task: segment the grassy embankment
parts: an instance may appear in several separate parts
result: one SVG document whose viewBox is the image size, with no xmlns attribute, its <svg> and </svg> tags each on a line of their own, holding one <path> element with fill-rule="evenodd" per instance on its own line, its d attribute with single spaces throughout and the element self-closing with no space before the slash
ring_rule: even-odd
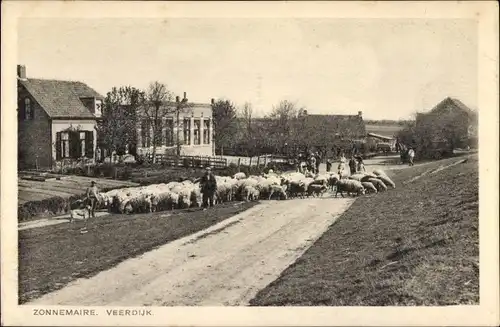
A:
<svg viewBox="0 0 500 327">
<path fill-rule="evenodd" d="M 251 305 L 266 306 L 280 306 L 287 305 L 308 306 L 315 305 L 338 306 L 437 305 L 479 304 L 478 171 L 477 155 L 463 163 L 432 173 L 441 166 L 456 162 L 465 158 L 455 158 L 406 169 L 392 171 L 391 176 L 397 185 L 397 189 L 376 195 L 361 197 L 339 219 L 308 251 L 251 301 Z M 407 183 L 419 174 L 423 177 Z"/>
</svg>

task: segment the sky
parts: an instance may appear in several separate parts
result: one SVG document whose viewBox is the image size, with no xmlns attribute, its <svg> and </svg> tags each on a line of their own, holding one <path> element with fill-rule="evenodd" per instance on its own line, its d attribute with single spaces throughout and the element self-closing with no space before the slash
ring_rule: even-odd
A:
<svg viewBox="0 0 500 327">
<path fill-rule="evenodd" d="M 411 119 L 415 112 L 427 111 L 447 96 L 458 98 L 471 108 L 477 109 L 477 54 L 478 50 L 477 25 L 473 20 L 443 19 L 344 19 L 334 18 L 320 19 L 262 18 L 215 19 L 201 18 L 133 19 L 111 18 L 86 19 L 42 18 L 24 18 L 19 20 L 18 33 L 18 63 L 26 66 L 28 78 L 76 80 L 84 82 L 104 95 L 114 86 L 129 85 L 144 89 L 153 81 L 165 83 L 177 96 L 187 92 L 190 101 L 209 103 L 211 98 L 229 100 L 239 106 L 249 101 L 258 115 L 269 113 L 282 99 L 292 101 L 312 114 L 356 114 L 361 110 L 365 119 Z"/>
</svg>

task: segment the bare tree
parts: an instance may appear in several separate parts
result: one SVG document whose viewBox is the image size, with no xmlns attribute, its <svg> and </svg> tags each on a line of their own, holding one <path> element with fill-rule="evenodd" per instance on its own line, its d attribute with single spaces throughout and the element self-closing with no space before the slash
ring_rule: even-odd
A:
<svg viewBox="0 0 500 327">
<path fill-rule="evenodd" d="M 154 164 L 156 161 L 156 147 L 162 143 L 162 135 L 163 119 L 167 116 L 175 112 L 176 109 L 168 104 L 173 101 L 173 94 L 168 90 L 166 85 L 156 81 L 149 85 L 146 95 L 146 102 L 144 106 L 144 113 L 149 124 L 150 124 L 152 131 L 152 144 L 153 148 L 152 153 Z"/>
<path fill-rule="evenodd" d="M 295 103 L 287 100 L 283 100 L 276 106 L 273 109 L 269 116 L 272 120 L 271 129 L 269 132 L 271 136 L 275 141 L 274 145 L 277 152 L 287 151 L 286 148 L 297 140 L 297 131 L 296 125 L 297 117 L 299 112 Z"/>
<path fill-rule="evenodd" d="M 239 114 L 240 118 L 240 128 L 242 139 L 247 150 L 247 156 L 249 155 L 248 153 L 249 149 L 252 153 L 255 149 L 256 144 L 254 132 L 253 127 L 253 108 L 251 103 L 246 102 L 240 110 Z"/>
</svg>

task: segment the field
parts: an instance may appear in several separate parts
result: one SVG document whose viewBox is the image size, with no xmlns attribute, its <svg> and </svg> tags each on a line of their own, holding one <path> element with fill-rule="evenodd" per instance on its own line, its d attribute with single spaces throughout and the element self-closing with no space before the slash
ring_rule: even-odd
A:
<svg viewBox="0 0 500 327">
<path fill-rule="evenodd" d="M 86 188 L 90 186 L 90 181 L 95 180 L 99 188 L 104 189 L 117 188 L 136 185 L 138 184 L 126 181 L 92 178 L 80 176 L 63 176 L 60 180 L 50 179 L 52 180 L 40 181 L 18 179 L 18 204 L 21 205 L 27 202 L 34 201 L 39 201 L 57 196 L 64 198 L 68 198 L 75 195 L 80 195 L 85 193 Z"/>
<path fill-rule="evenodd" d="M 83 222 L 56 225 L 19 231 L 19 302 L 23 303 L 47 293 L 61 288 L 76 278 L 89 277 L 118 264 L 126 259 L 140 255 L 159 246 L 209 227 L 251 207 L 258 202 L 252 203 L 232 203 L 221 205 L 207 211 L 198 209 L 178 210 L 170 212 L 161 212 L 150 214 L 124 215 L 111 215 L 92 220 L 89 226 L 89 232 L 85 234 L 80 234 L 79 230 L 82 226 Z"/>
<path fill-rule="evenodd" d="M 404 126 L 395 124 L 393 125 L 384 125 L 366 124 L 366 132 L 368 133 L 372 133 L 379 134 L 385 136 L 391 137 L 395 135 L 396 133 L 404 128 Z"/>
<path fill-rule="evenodd" d="M 359 198 L 327 232 L 298 260 L 281 274 L 279 278 L 263 290 L 252 300 L 251 305 L 260 306 L 281 306 L 285 305 L 306 306 L 317 305 L 338 306 L 439 305 L 479 304 L 478 179 L 478 165 L 477 156 L 471 156 L 466 162 L 441 170 L 441 166 L 460 160 L 455 158 L 406 169 L 390 171 L 398 187 L 395 191 Z M 410 182 L 417 176 L 423 176 Z"/>
</svg>

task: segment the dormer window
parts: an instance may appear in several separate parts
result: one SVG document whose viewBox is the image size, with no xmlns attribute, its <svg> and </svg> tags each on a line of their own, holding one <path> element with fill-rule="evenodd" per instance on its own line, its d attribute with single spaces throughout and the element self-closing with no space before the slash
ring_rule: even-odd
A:
<svg viewBox="0 0 500 327">
<path fill-rule="evenodd" d="M 25 120 L 32 120 L 33 118 L 33 109 L 31 103 L 30 98 L 25 98 L 24 103 Z"/>
<path fill-rule="evenodd" d="M 94 114 L 96 117 L 100 117 L 102 114 L 102 100 L 98 99 L 96 99 L 95 102 L 95 109 Z"/>
</svg>

